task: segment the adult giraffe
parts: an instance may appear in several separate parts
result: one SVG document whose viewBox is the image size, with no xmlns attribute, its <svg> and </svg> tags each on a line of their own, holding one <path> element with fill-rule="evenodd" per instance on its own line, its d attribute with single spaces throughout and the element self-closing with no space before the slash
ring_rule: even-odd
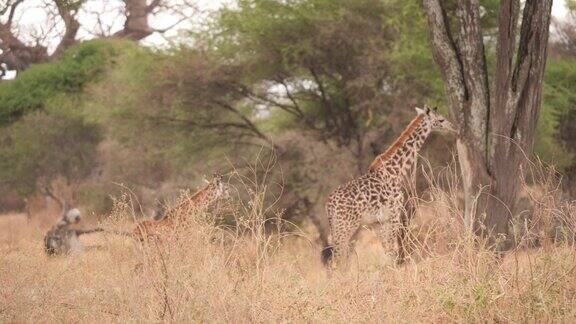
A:
<svg viewBox="0 0 576 324">
<path fill-rule="evenodd" d="M 427 107 L 423 109 L 416 108 L 417 114 L 401 134 L 386 151 L 378 156 L 371 164 L 368 172 L 336 188 L 328 197 L 326 207 L 331 233 L 330 245 L 324 248 L 322 252 L 323 263 L 327 264 L 333 257 L 338 262 L 346 262 L 353 247 L 353 242 L 362 225 L 369 225 L 377 223 L 380 225 L 380 237 L 387 254 L 398 264 L 403 262 L 401 251 L 403 225 L 402 215 L 405 198 L 403 192 L 402 182 L 404 177 L 417 158 L 417 154 L 431 132 L 436 129 L 454 130 L 452 124 L 434 110 Z"/>
</svg>

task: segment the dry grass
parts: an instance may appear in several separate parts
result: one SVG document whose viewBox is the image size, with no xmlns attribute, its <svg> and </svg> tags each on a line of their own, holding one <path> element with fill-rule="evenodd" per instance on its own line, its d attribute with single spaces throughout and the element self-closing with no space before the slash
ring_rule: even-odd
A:
<svg viewBox="0 0 576 324">
<path fill-rule="evenodd" d="M 308 322 L 573 322 L 576 318 L 576 251 L 570 242 L 541 244 L 538 248 L 520 247 L 500 259 L 482 245 L 464 234 L 453 195 L 439 190 L 430 193 L 430 201 L 421 204 L 418 214 L 410 228 L 411 259 L 405 266 L 393 267 L 382 256 L 382 249 L 371 231 L 367 230 L 360 236 L 352 268 L 346 273 L 327 274 L 319 261 L 319 250 L 310 231 L 288 234 L 266 234 L 262 215 L 266 210 L 262 191 L 249 191 L 251 199 L 239 208 L 244 224 L 243 230 L 218 228 L 206 217 L 195 217 L 192 226 L 161 243 L 137 244 L 128 238 L 99 234 L 83 238 L 86 245 L 100 248 L 88 248 L 80 255 L 49 258 L 42 251 L 43 228 L 27 222 L 21 214 L 0 217 L 0 322 Z M 117 229 L 126 227 L 122 221 L 132 217 L 128 204 L 119 203 L 116 210 L 103 226 Z M 574 206 L 555 208 L 556 214 L 568 219 L 574 218 Z"/>
</svg>

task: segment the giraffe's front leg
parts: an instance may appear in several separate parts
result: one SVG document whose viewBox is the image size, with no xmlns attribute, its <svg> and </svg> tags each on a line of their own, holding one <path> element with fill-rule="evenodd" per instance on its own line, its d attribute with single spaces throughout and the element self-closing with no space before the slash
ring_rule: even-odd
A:
<svg viewBox="0 0 576 324">
<path fill-rule="evenodd" d="M 399 204 L 383 209 L 379 218 L 380 224 L 380 231 L 379 236 L 386 255 L 390 257 L 394 264 L 398 265 L 404 263 L 403 242 L 403 232 L 405 229 L 402 220 L 402 206 Z"/>
</svg>

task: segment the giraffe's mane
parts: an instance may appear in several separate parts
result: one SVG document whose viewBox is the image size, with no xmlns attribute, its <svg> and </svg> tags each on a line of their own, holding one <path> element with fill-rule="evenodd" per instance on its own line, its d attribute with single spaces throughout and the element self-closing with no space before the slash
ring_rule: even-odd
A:
<svg viewBox="0 0 576 324">
<path fill-rule="evenodd" d="M 207 192 L 211 188 L 212 182 L 206 185 L 202 188 L 200 189 L 187 199 L 186 199 L 177 205 L 171 208 L 166 212 L 166 216 L 169 216 L 172 212 L 177 210 L 181 208 L 183 206 L 190 203 L 195 203 L 203 197 Z"/>
<path fill-rule="evenodd" d="M 210 188 L 212 184 L 212 182 L 209 183 L 201 189 L 199 190 L 190 197 L 191 202 L 192 201 L 195 201 L 201 198 Z"/>
<path fill-rule="evenodd" d="M 378 169 L 382 165 L 403 145 L 406 140 L 416 128 L 417 128 L 424 117 L 424 114 L 418 114 L 408 125 L 402 132 L 399 137 L 395 140 L 385 152 L 377 156 L 374 160 L 369 167 L 369 171 L 374 171 Z"/>
</svg>

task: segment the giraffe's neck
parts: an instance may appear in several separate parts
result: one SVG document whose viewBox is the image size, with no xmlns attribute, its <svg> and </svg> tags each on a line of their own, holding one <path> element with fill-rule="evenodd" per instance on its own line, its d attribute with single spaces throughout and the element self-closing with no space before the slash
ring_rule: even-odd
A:
<svg viewBox="0 0 576 324">
<path fill-rule="evenodd" d="M 424 119 L 424 115 L 418 115 L 406 128 L 391 146 L 383 153 L 378 156 L 371 165 L 369 169 L 373 172 L 382 172 L 393 175 L 405 175 L 417 159 L 417 155 L 425 141 L 431 132 L 431 127 Z"/>
<path fill-rule="evenodd" d="M 183 217 L 187 216 L 187 213 L 194 212 L 200 212 L 209 207 L 217 198 L 215 194 L 213 193 L 214 189 L 212 184 L 210 184 L 205 187 L 197 192 L 193 195 L 168 211 L 165 218 L 173 217 L 176 215 Z"/>
</svg>

